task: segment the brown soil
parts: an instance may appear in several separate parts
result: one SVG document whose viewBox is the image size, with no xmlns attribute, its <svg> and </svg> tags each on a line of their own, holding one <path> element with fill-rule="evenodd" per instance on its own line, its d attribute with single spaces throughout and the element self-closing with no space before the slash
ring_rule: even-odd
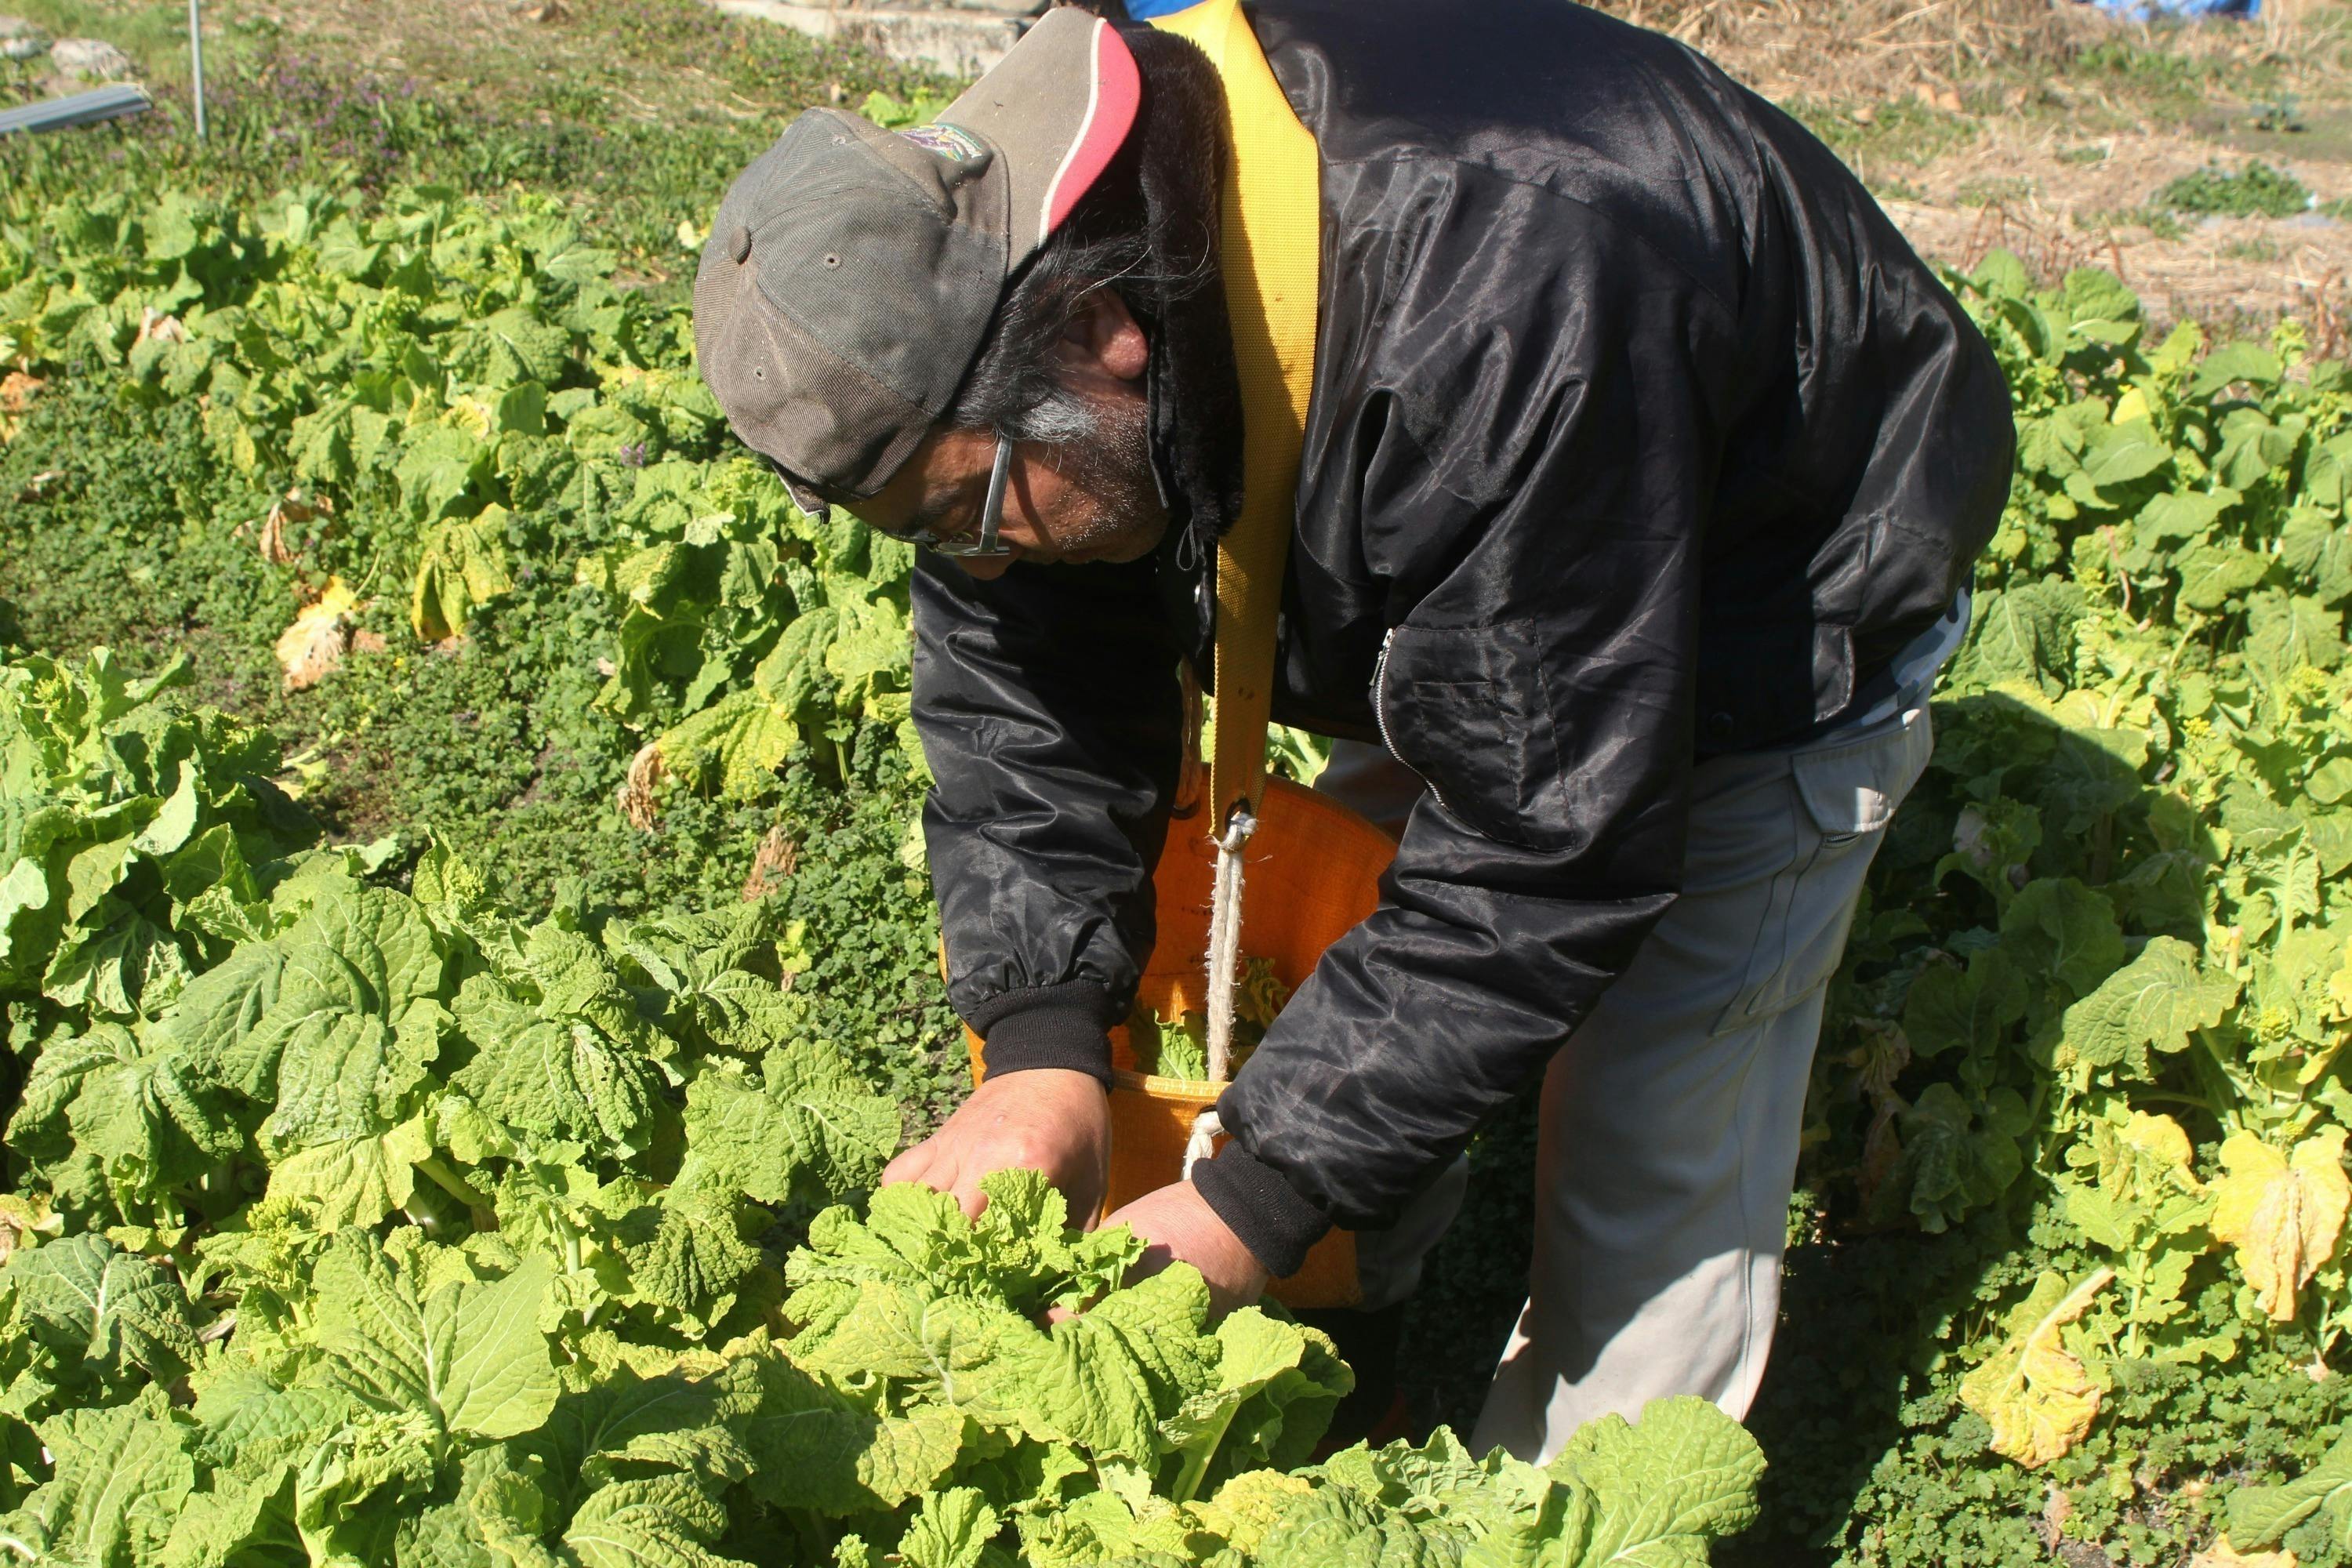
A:
<svg viewBox="0 0 2352 1568">
<path fill-rule="evenodd" d="M 2008 247 L 2048 277 L 2079 265 L 2104 265 L 2125 278 L 2158 318 L 2247 323 L 2289 314 L 2308 318 L 2337 335 L 2352 271 L 2352 223 L 2326 210 L 2352 211 L 2352 160 L 2341 153 L 2265 160 L 2310 189 L 2319 207 L 2284 218 L 2147 212 L 2148 201 L 2175 180 L 2214 164 L 2236 173 L 2249 159 L 2231 143 L 2189 131 L 2135 126 L 2084 143 L 2065 123 L 1985 121 L 1969 148 L 1928 162 L 1911 181 L 1916 196 L 1885 198 L 1885 207 L 1922 252 L 1966 268 L 1996 246 Z"/>
<path fill-rule="evenodd" d="M 2074 5 L 2053 6 L 2041 0 L 1605 0 L 1601 8 L 1675 37 L 1703 51 L 1748 85 L 1776 100 L 1804 99 L 1861 102 L 1960 90 L 1994 71 L 2034 65 L 2062 66 L 2101 25 Z"/>
<path fill-rule="evenodd" d="M 2165 230 L 2126 216 L 2170 182 L 2214 162 L 2242 167 L 2226 146 L 2190 136 L 2127 132 L 2107 140 L 2113 153 L 2089 167 L 2055 162 L 2062 136 L 1995 124 L 1985 128 L 1983 150 L 1931 163 L 1917 179 L 1918 199 L 1885 198 L 1885 207 L 1922 252 L 1963 268 L 1972 268 L 1995 246 L 2011 249 L 2044 276 L 2057 277 L 2074 266 L 2098 265 L 2117 272 L 2158 318 L 2261 321 L 2286 313 L 2333 323 L 2347 309 L 2347 277 L 2352 277 L 2352 224 L 2317 210 L 2283 218 L 2189 215 Z M 2286 167 L 2325 204 L 2352 198 L 2352 163 L 2301 159 Z M 2013 184 L 1993 200 L 1970 204 L 1964 194 L 1976 171 L 1988 163 L 2010 170 Z"/>
<path fill-rule="evenodd" d="M 1796 109 L 1861 172 L 1923 254 L 1966 269 L 2003 246 L 2050 279 L 2080 264 L 2117 270 L 2159 321 L 2187 317 L 2242 326 L 2293 313 L 2311 321 L 2322 342 L 2341 351 L 2352 247 L 2352 5 L 2269 0 L 2272 19 L 2146 27 L 2063 0 L 1830 0 L 1820 5 L 1751 0 L 1612 0 L 1611 8 L 1695 44 L 1758 89 Z M 2173 180 L 2214 165 L 2235 174 L 2255 158 L 2297 179 L 2315 197 L 2315 209 L 2282 219 L 2158 211 L 2155 199 Z"/>
</svg>

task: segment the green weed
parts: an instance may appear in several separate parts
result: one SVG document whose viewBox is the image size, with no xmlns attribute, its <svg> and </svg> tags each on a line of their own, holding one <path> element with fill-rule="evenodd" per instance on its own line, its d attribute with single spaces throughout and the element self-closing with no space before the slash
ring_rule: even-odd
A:
<svg viewBox="0 0 2352 1568">
<path fill-rule="evenodd" d="M 858 49 L 824 44 L 786 28 L 728 19 L 687 0 L 646 0 L 617 11 L 621 34 L 661 44 L 648 74 L 672 82 L 677 100 L 653 117 L 614 113 L 614 83 L 547 70 L 518 70 L 496 85 L 457 95 L 415 78 L 328 62 L 265 30 L 207 57 L 209 142 L 194 142 L 184 67 L 158 59 L 150 83 L 158 103 L 152 113 L 70 133 L 0 140 L 0 186 L 26 193 L 163 184 L 251 205 L 281 189 L 310 184 L 364 197 L 402 183 L 430 183 L 492 194 L 519 187 L 563 195 L 577 223 L 593 228 L 649 281 L 679 286 L 691 260 L 676 239 L 680 220 L 705 221 L 730 177 L 773 141 L 801 102 L 860 101 L 875 89 L 908 97 L 943 89 L 945 79 Z"/>
<path fill-rule="evenodd" d="M 1848 164 L 1869 176 L 1884 163 L 1916 167 L 1969 143 L 1976 136 L 1978 121 L 1969 115 L 1941 110 L 1910 98 L 1856 105 L 1798 98 L 1782 104 Z"/>
<path fill-rule="evenodd" d="M 2143 43 L 2127 35 L 2105 39 L 2082 49 L 2070 60 L 2066 76 L 2072 81 L 2093 84 L 2110 89 L 2121 89 L 2148 99 L 2201 102 L 2210 84 L 2210 66 L 2180 50 L 2161 47 L 2178 29 L 2175 25 L 2158 22 L 2146 31 L 2149 42 Z"/>
<path fill-rule="evenodd" d="M 2173 180 L 2153 197 L 2151 205 L 2181 213 L 2208 216 L 2286 217 L 2305 210 L 2311 202 L 2311 191 L 2293 176 L 2259 160 L 2252 160 L 2237 174 L 2230 174 L 2216 163 Z"/>
</svg>

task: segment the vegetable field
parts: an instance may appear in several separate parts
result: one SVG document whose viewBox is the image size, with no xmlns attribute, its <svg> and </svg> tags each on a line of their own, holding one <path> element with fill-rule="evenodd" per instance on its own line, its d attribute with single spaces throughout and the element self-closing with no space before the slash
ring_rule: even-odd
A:
<svg viewBox="0 0 2352 1568">
<path fill-rule="evenodd" d="M 729 1564 L 1500 1563 L 2352 1563 L 2352 1057 L 2351 376 L 2294 321 L 2235 331 L 2155 323 L 2110 272 L 2037 271 L 2003 251 L 1949 279 L 2009 374 L 2022 436 L 2012 496 L 1937 706 L 1937 753 L 1875 865 L 1817 1058 L 1780 1344 L 1748 1434 L 1696 1401 L 1591 1427 L 1544 1469 L 1465 1450 L 1475 1385 L 1418 1383 L 1412 1440 L 1326 1450 L 1351 1373 L 1325 1335 L 1268 1307 L 1215 1321 L 1188 1269 L 1123 1285 L 1132 1238 L 1081 1231 L 1034 1178 L 1001 1176 L 979 1222 L 920 1189 L 873 1189 L 883 1162 L 953 1103 L 961 1048 L 936 978 L 908 710 L 907 550 L 844 517 L 820 527 L 732 443 L 694 371 L 682 279 L 700 213 L 773 123 L 711 132 L 638 180 L 582 170 L 520 121 L 460 134 L 423 107 L 317 110 L 299 60 L 236 56 L 209 158 L 191 156 L 172 117 L 0 152 L 0 1551 L 81 1568 L 719 1568 Z M 1409 1368 L 1489 1366 L 1518 1295 L 1525 1117 L 1482 1138 L 1471 1205 L 1408 1330 Z M 919 119 L 941 87 L 863 58 L 726 35 L 723 47 L 887 121 Z M 281 137 L 293 102 L 343 139 Z"/>
</svg>

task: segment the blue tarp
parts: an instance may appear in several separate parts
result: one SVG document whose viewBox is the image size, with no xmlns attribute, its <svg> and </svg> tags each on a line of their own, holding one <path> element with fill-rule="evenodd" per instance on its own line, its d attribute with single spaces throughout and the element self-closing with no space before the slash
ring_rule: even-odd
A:
<svg viewBox="0 0 2352 1568">
<path fill-rule="evenodd" d="M 2253 17 L 2259 14 L 2260 0 L 2086 0 L 2108 14 L 2133 20 L 2151 20 L 2167 17 L 2189 19 L 2224 18 L 2235 19 Z"/>
</svg>

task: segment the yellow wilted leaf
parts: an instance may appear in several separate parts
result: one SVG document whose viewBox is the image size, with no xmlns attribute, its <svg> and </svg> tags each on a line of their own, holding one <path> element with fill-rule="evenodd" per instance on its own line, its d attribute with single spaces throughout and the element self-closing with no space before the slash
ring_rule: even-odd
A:
<svg viewBox="0 0 2352 1568">
<path fill-rule="evenodd" d="M 2301 1142 L 2289 1158 L 2251 1132 L 2236 1132 L 2221 1146 L 2220 1158 L 2228 1173 L 2214 1184 L 2218 1202 L 2209 1226 L 2216 1238 L 2236 1248 L 2239 1264 L 2264 1311 L 2276 1322 L 2294 1319 L 2298 1290 L 2336 1251 L 2352 1198 L 2342 1163 L 2347 1131 L 2331 1126 Z"/>
<path fill-rule="evenodd" d="M 2030 1297 L 2008 1316 L 2009 1337 L 1995 1353 L 1962 1381 L 1961 1401 L 1992 1426 L 1992 1448 L 2031 1469 L 2063 1455 L 2087 1432 L 2100 1405 L 2101 1388 L 2080 1359 L 2065 1347 L 2061 1331 L 2082 1316 L 2097 1294 L 2116 1278 L 2113 1268 L 2101 1268 L 2069 1291 L 2061 1274 L 2043 1272 Z"/>
<path fill-rule="evenodd" d="M 2187 1173 L 2192 1185 L 2195 1179 L 2190 1172 L 2194 1149 L 2186 1131 L 2169 1116 L 2132 1110 L 2122 1135 L 2126 1142 Z"/>
<path fill-rule="evenodd" d="M 349 644 L 348 618 L 358 605 L 355 593 L 338 577 L 332 577 L 320 598 L 303 609 L 276 641 L 274 652 L 285 673 L 285 685 L 288 690 L 303 689 L 314 684 L 339 664 Z"/>
<path fill-rule="evenodd" d="M 2212 1545 L 2194 1557 L 2189 1568 L 2298 1568 L 2297 1559 L 2292 1552 L 2284 1549 L 2243 1554 L 2236 1551 L 2224 1537 L 2217 1537 Z"/>
<path fill-rule="evenodd" d="M 2144 392 L 2135 385 L 2127 389 L 2120 395 L 2110 417 L 2110 424 L 2118 426 L 2136 420 L 2143 420 L 2150 417 L 2150 412 Z"/>
<path fill-rule="evenodd" d="M 47 1198 L 37 1194 L 27 1197 L 0 1194 L 0 1263 L 5 1263 L 11 1255 L 36 1237 L 55 1237 L 62 1234 L 64 1216 L 52 1211 Z"/>
<path fill-rule="evenodd" d="M 483 441 L 495 441 L 493 427 L 494 413 L 489 405 L 481 398 L 468 395 L 461 395 L 452 399 L 447 421 Z"/>
</svg>

